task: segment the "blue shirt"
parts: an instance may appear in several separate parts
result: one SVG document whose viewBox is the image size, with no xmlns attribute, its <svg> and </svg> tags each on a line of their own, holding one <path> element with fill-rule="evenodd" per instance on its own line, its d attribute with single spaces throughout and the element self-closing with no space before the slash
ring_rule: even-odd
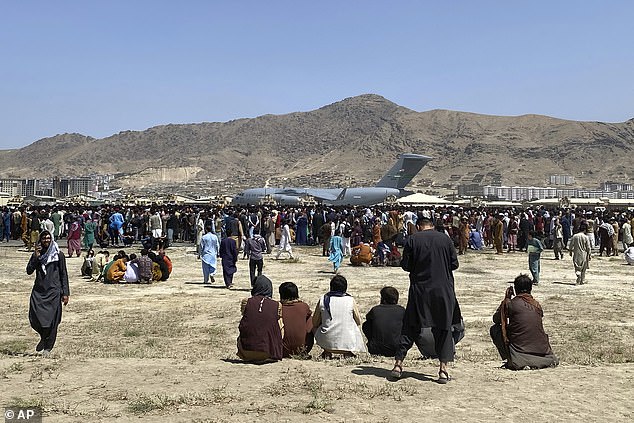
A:
<svg viewBox="0 0 634 423">
<path fill-rule="evenodd" d="M 217 262 L 217 258 L 220 246 L 217 236 L 213 232 L 209 232 L 202 236 L 200 247 L 200 251 L 201 259 L 206 263 L 211 266 L 215 268 Z"/>
</svg>

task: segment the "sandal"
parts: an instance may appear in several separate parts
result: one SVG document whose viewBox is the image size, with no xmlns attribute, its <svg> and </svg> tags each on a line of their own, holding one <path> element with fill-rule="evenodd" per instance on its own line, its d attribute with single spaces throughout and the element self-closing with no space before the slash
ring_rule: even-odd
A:
<svg viewBox="0 0 634 423">
<path fill-rule="evenodd" d="M 446 370 L 440 370 L 438 374 L 439 376 L 438 380 L 437 378 L 437 383 L 442 384 L 446 384 L 453 379 L 450 377 Z M 446 377 L 441 377 L 443 375 Z"/>
<path fill-rule="evenodd" d="M 402 375 L 403 370 L 401 365 L 396 364 L 393 368 L 390 373 L 390 376 L 395 379 L 399 379 L 403 376 Z"/>
</svg>

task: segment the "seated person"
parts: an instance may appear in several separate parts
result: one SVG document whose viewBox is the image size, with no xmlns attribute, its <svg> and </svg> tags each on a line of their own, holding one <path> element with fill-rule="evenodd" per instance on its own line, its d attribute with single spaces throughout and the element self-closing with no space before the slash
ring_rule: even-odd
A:
<svg viewBox="0 0 634 423">
<path fill-rule="evenodd" d="M 129 261 L 127 264 L 125 273 L 124 277 L 124 281 L 128 283 L 138 283 L 139 279 L 138 273 L 139 273 L 138 265 L 135 260 L 137 259 L 136 254 L 130 254 Z"/>
<path fill-rule="evenodd" d="M 389 246 L 382 241 L 377 244 L 373 260 L 373 265 L 378 266 L 386 266 L 387 262 L 387 257 L 390 252 Z"/>
<path fill-rule="evenodd" d="M 297 286 L 292 282 L 284 282 L 279 286 L 280 301 L 282 305 L 282 313 L 284 333 L 283 340 L 283 357 L 286 358 L 292 355 L 307 356 L 313 346 L 314 340 L 312 329 L 312 313 L 308 305 L 299 299 L 298 290 Z"/>
<path fill-rule="evenodd" d="M 414 341 L 423 358 L 428 359 L 437 359 L 438 357 L 436 352 L 435 343 L 432 331 L 432 329 L 428 327 L 422 328 L 418 338 Z M 452 325 L 451 330 L 451 334 L 453 339 L 454 351 L 455 356 L 455 346 L 464 336 L 465 328 L 463 319 L 461 317 L 460 323 Z"/>
<path fill-rule="evenodd" d="M 387 265 L 393 267 L 400 267 L 400 265 L 402 257 L 401 253 L 400 253 L 396 244 L 392 244 L 390 252 L 387 257 Z"/>
<path fill-rule="evenodd" d="M 105 278 L 107 282 L 112 283 L 117 283 L 123 281 L 125 274 L 127 266 L 128 256 L 123 252 L 119 252 L 116 257 L 119 257 L 111 264 L 113 265 L 108 266 L 108 270 Z"/>
<path fill-rule="evenodd" d="M 630 265 L 634 264 L 634 243 L 633 243 L 628 246 L 628 247 L 624 252 L 624 258 L 628 265 Z"/>
<path fill-rule="evenodd" d="M 152 237 L 151 240 L 152 248 L 150 249 L 157 251 L 168 248 L 169 246 L 166 234 L 162 236 L 158 237 Z"/>
<path fill-rule="evenodd" d="M 153 261 L 149 258 L 147 249 L 141 249 L 141 257 L 137 257 L 133 262 L 137 264 L 138 268 L 138 273 L 139 283 L 149 283 L 152 279 L 152 271 Z"/>
<path fill-rule="evenodd" d="M 129 247 L 133 244 L 134 240 L 134 236 L 131 230 L 129 230 L 129 231 L 122 235 L 121 234 L 121 239 L 123 244 L 125 247 Z"/>
<path fill-rule="evenodd" d="M 472 226 L 470 230 L 469 241 L 469 247 L 474 250 L 482 250 L 483 246 L 483 242 L 481 233 L 476 230 L 475 227 Z"/>
<path fill-rule="evenodd" d="M 355 266 L 368 265 L 372 262 L 373 254 L 372 247 L 368 244 L 362 243 L 352 248 L 350 260 L 351 264 Z"/>
<path fill-rule="evenodd" d="M 152 273 L 153 275 L 152 279 L 155 281 L 164 281 L 168 279 L 170 275 L 169 270 L 167 264 L 160 255 L 150 251 L 147 256 L 153 261 Z"/>
<path fill-rule="evenodd" d="M 366 316 L 362 329 L 368 340 L 368 350 L 371 354 L 389 357 L 394 357 L 401 339 L 402 322 L 405 309 L 398 304 L 399 293 L 394 287 L 384 287 L 381 291 L 381 304 L 372 308 Z M 415 342 L 423 358 L 437 358 L 432 331 L 430 327 L 424 327 Z M 454 341 L 454 347 L 464 336 L 464 324 L 461 320 L 460 324 L 452 325 L 452 334 Z"/>
<path fill-rule="evenodd" d="M 140 239 L 141 244 L 143 248 L 149 250 L 147 251 L 152 250 L 153 245 L 151 233 L 147 231 L 146 231 L 144 236 Z"/>
<path fill-rule="evenodd" d="M 93 269 L 95 254 L 93 250 L 89 249 L 86 253 L 81 269 L 81 275 L 85 277 L 92 277 Z"/>
<path fill-rule="evenodd" d="M 110 262 L 109 258 L 110 254 L 108 250 L 98 251 L 93 261 L 92 276 L 91 281 L 96 281 L 102 278 L 104 273 L 104 267 Z"/>
<path fill-rule="evenodd" d="M 388 286 L 381 289 L 380 294 L 381 298 L 380 305 L 375 306 L 366 314 L 366 321 L 362 324 L 362 329 L 368 341 L 367 345 L 369 354 L 394 357 L 399 346 L 402 326 L 402 322 L 405 311 L 403 307 L 398 304 L 399 292 L 393 287 Z"/>
<path fill-rule="evenodd" d="M 283 350 L 282 342 L 283 336 L 282 305 L 278 302 L 271 299 L 272 293 L 272 283 L 265 275 L 259 275 L 254 282 L 250 298 L 242 300 L 241 305 L 242 317 L 239 326 L 239 336 L 237 340 L 237 356 L 246 361 L 263 362 L 282 360 Z"/>
<path fill-rule="evenodd" d="M 159 252 L 159 256 L 161 257 L 165 264 L 165 268 L 167 272 L 167 277 L 165 280 L 171 275 L 173 267 L 171 259 L 165 254 L 164 250 L 160 250 Z"/>
<path fill-rule="evenodd" d="M 528 275 L 520 274 L 514 281 L 514 286 L 509 287 L 506 292 L 505 298 L 493 317 L 494 324 L 490 330 L 491 337 L 502 359 L 506 361 L 505 367 L 513 370 L 547 368 L 557 366 L 559 362 L 551 348 L 548 337 L 543 328 L 543 311 L 540 304 L 531 296 L 533 282 Z M 514 290 L 516 295 L 513 297 Z"/>
<path fill-rule="evenodd" d="M 319 300 L 313 316 L 313 324 L 315 340 L 319 346 L 323 349 L 322 358 L 332 358 L 333 353 L 341 354 L 345 357 L 354 357 L 356 352 L 366 352 L 361 332 L 358 326 L 362 323 L 353 297 L 347 294 L 347 279 L 341 275 L 335 275 L 330 282 L 330 291 L 322 296 Z"/>
</svg>

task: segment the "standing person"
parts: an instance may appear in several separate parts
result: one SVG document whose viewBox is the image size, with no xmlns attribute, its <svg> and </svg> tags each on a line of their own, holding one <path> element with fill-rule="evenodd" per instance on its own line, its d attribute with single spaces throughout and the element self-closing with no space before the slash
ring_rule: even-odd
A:
<svg viewBox="0 0 634 423">
<path fill-rule="evenodd" d="M 613 218 L 610 219 L 610 224 L 613 228 L 613 234 L 611 239 L 612 241 L 612 256 L 617 256 L 618 254 L 618 244 L 620 229 L 618 222 Z"/>
<path fill-rule="evenodd" d="M 0 214 L 0 241 L 4 241 L 4 215 L 1 211 Z"/>
<path fill-rule="evenodd" d="M 532 285 L 538 285 L 539 281 L 540 271 L 540 260 L 541 252 L 545 249 L 542 243 L 536 236 L 536 231 L 530 231 L 528 235 L 527 245 L 528 259 L 529 269 L 532 275 L 533 279 Z"/>
<path fill-rule="evenodd" d="M 21 238 L 22 232 L 21 222 L 22 220 L 22 212 L 18 209 L 16 209 L 13 213 L 12 215 L 13 225 L 14 230 L 12 230 L 12 237 L 15 241 Z"/>
<path fill-rule="evenodd" d="M 332 227 L 330 221 L 326 221 L 320 228 L 319 237 L 322 244 L 322 255 L 326 256 L 330 255 L 328 250 L 330 243 L 330 238 L 332 235 Z"/>
<path fill-rule="evenodd" d="M 53 221 L 54 227 L 54 232 L 53 234 L 55 239 L 59 239 L 62 235 L 64 231 L 63 232 L 63 228 L 62 223 L 63 223 L 62 216 L 57 208 L 53 208 L 53 212 L 51 215 L 51 220 Z"/>
<path fill-rule="evenodd" d="M 198 255 L 202 255 L 201 250 L 201 240 L 205 233 L 205 229 L 206 227 L 204 219 L 204 213 L 199 213 L 195 220 L 195 237 L 193 238 L 196 246 L 196 250 Z"/>
<path fill-rule="evenodd" d="M 297 220 L 296 227 L 296 245 L 307 245 L 308 231 L 308 219 L 305 212 L 302 212 Z"/>
<path fill-rule="evenodd" d="M 158 238 L 162 237 L 163 233 L 163 223 L 160 214 L 159 210 L 156 210 L 154 214 L 149 218 L 149 229 L 152 233 L 152 238 Z"/>
<path fill-rule="evenodd" d="M 48 213 L 43 211 L 43 219 L 41 222 L 41 230 L 49 232 L 51 235 L 53 240 L 55 240 L 54 229 L 54 225 L 48 214 Z"/>
<path fill-rule="evenodd" d="M 178 217 L 174 211 L 171 212 L 167 220 L 166 226 L 167 230 L 167 237 L 169 245 L 173 245 L 172 244 L 175 238 L 174 235 L 178 233 L 178 227 L 179 221 Z"/>
<path fill-rule="evenodd" d="M 28 276 L 35 272 L 36 276 L 30 299 L 29 320 L 32 328 L 40 335 L 41 339 L 36 347 L 36 351 L 42 351 L 43 356 L 48 356 L 55 344 L 58 326 L 62 317 L 62 306 L 68 303 L 70 295 L 67 272 L 64 254 L 60 252 L 58 245 L 53 241 L 51 233 L 43 231 L 26 268 Z"/>
<path fill-rule="evenodd" d="M 78 216 L 73 219 L 74 220 L 70 226 L 68 233 L 67 239 L 68 257 L 71 258 L 74 252 L 78 258 L 81 252 L 81 232 L 80 219 Z"/>
<path fill-rule="evenodd" d="M 508 248 L 507 252 L 515 252 L 517 247 L 517 241 L 519 229 L 519 225 L 515 217 L 516 216 L 511 215 L 509 223 L 507 229 L 508 234 L 507 236 L 508 244 Z"/>
<path fill-rule="evenodd" d="M 605 250 L 608 257 L 612 255 L 612 238 L 614 234 L 614 230 L 612 225 L 604 221 L 600 221 L 603 222 L 599 225 L 598 230 L 600 241 L 599 256 L 603 256 L 603 251 Z"/>
<path fill-rule="evenodd" d="M 312 232 L 315 244 L 323 244 L 323 240 L 320 239 L 321 235 L 321 228 L 325 221 L 323 212 L 321 209 L 317 209 L 314 214 L 312 220 Z"/>
<path fill-rule="evenodd" d="M 458 231 L 458 236 L 459 254 L 461 255 L 466 253 L 468 247 L 468 243 L 470 235 L 470 228 L 467 217 L 462 217 L 459 224 Z"/>
<path fill-rule="evenodd" d="M 328 260 L 333 263 L 333 273 L 338 273 L 341 263 L 343 259 L 343 242 L 340 233 L 339 229 L 337 229 L 334 236 L 331 237 L 329 247 L 330 254 Z"/>
<path fill-rule="evenodd" d="M 263 237 L 256 233 L 253 238 L 247 239 L 245 242 L 245 252 L 249 258 L 250 283 L 253 287 L 256 277 L 262 275 L 263 263 L 263 254 L 266 249 L 265 239 Z M 257 270 L 257 276 L 256 273 L 256 268 Z"/>
<path fill-rule="evenodd" d="M 95 232 L 97 229 L 97 224 L 90 217 L 86 222 L 84 226 L 84 245 L 87 250 L 91 249 L 95 242 Z"/>
<path fill-rule="evenodd" d="M 352 226 L 347 220 L 343 220 L 339 227 L 341 232 L 343 244 L 343 252 L 344 256 L 351 256 L 351 246 Z"/>
<path fill-rule="evenodd" d="M 223 279 L 227 288 L 232 290 L 233 286 L 233 276 L 237 270 L 238 253 L 236 241 L 230 237 L 230 232 L 227 232 L 228 236 L 224 238 L 220 243 L 219 251 L 219 255 L 222 260 Z"/>
<path fill-rule="evenodd" d="M 29 228 L 29 239 L 27 247 L 27 251 L 30 251 L 32 247 L 36 245 L 39 239 L 41 226 L 39 213 L 35 210 L 31 212 Z"/>
<path fill-rule="evenodd" d="M 391 373 L 392 377 L 401 378 L 403 360 L 424 327 L 431 327 L 434 340 L 436 353 L 440 361 L 437 382 L 443 384 L 451 380 L 447 370 L 448 362 L 453 361 L 454 353 L 454 345 L 451 333 L 452 324 L 458 324 L 461 319 L 461 313 L 455 294 L 453 272 L 459 265 L 456 251 L 450 238 L 435 230 L 431 221 L 421 215 L 417 221 L 417 232 L 409 236 L 404 247 L 401 265 L 404 270 L 409 272 L 410 284 L 407 306 L 403 322 L 400 344 L 395 357 L 395 364 Z"/>
<path fill-rule="evenodd" d="M 355 219 L 351 235 L 350 235 L 351 255 L 352 253 L 352 248 L 356 247 L 362 243 L 363 235 L 363 231 L 359 220 Z"/>
<path fill-rule="evenodd" d="M 117 206 L 114 213 L 110 216 L 109 221 L 109 225 L 112 242 L 113 246 L 118 246 L 119 244 L 120 237 L 123 233 L 123 228 L 124 220 L 123 215 L 119 212 L 119 208 Z"/>
<path fill-rule="evenodd" d="M 215 282 L 214 276 L 217 268 L 217 258 L 220 247 L 218 239 L 212 230 L 212 226 L 209 224 L 205 226 L 206 234 L 202 236 L 200 244 L 200 256 L 202 264 L 203 276 L 203 283 L 205 284 L 209 283 L 209 279 L 211 279 L 211 284 Z"/>
<path fill-rule="evenodd" d="M 257 212 L 254 208 L 250 210 L 250 213 L 247 218 L 248 234 L 248 238 L 253 238 L 255 233 L 260 233 L 260 229 L 261 223 Z"/>
<path fill-rule="evenodd" d="M 553 227 L 552 231 L 553 235 L 553 248 L 555 256 L 555 260 L 563 259 L 564 255 L 563 254 L 563 229 L 558 217 L 553 219 Z"/>
<path fill-rule="evenodd" d="M 493 219 L 492 226 L 492 230 L 493 242 L 496 250 L 496 254 L 503 254 L 503 222 L 501 218 L 502 216 Z"/>
<path fill-rule="evenodd" d="M 630 244 L 634 243 L 634 238 L 632 235 L 630 222 L 626 219 L 624 219 L 622 225 L 621 229 L 622 231 L 622 241 L 624 252 L 630 245 Z"/>
<path fill-rule="evenodd" d="M 270 255 L 275 244 L 275 221 L 271 212 L 266 212 L 263 225 L 264 233 L 263 237 L 266 243 L 266 253 Z"/>
<path fill-rule="evenodd" d="M 574 265 L 576 277 L 576 284 L 580 285 L 585 283 L 585 275 L 586 271 L 589 267 L 589 262 L 591 259 L 591 247 L 590 242 L 585 233 L 587 226 L 584 220 L 579 227 L 579 232 L 575 233 L 570 240 L 569 252 L 572 257 L 572 260 Z"/>
<path fill-rule="evenodd" d="M 12 215 L 8 208 L 6 207 L 5 206 L 3 214 L 2 212 L 2 218 L 4 229 L 5 230 L 1 233 L 3 242 L 6 238 L 6 242 L 9 242 L 11 235 L 11 225 Z"/>
<path fill-rule="evenodd" d="M 280 259 L 279 258 L 282 252 L 287 252 L 292 260 L 294 257 L 292 253 L 291 239 L 290 230 L 288 222 L 285 218 L 282 223 L 280 243 L 279 244 L 278 250 L 276 254 L 276 259 Z"/>
<path fill-rule="evenodd" d="M 568 249 L 568 242 L 571 237 L 572 218 L 569 210 L 567 210 L 564 215 L 561 219 L 560 222 L 562 226 L 563 234 L 563 239 L 564 249 Z"/>
</svg>

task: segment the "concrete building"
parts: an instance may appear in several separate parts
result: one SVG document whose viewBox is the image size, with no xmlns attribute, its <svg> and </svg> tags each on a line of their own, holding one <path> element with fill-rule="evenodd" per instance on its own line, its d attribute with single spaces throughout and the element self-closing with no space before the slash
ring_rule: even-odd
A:
<svg viewBox="0 0 634 423">
<path fill-rule="evenodd" d="M 10 194 L 10 196 L 16 196 L 22 194 L 22 188 L 24 183 L 24 179 L 6 178 L 0 180 L 0 192 Z"/>
<path fill-rule="evenodd" d="M 94 182 L 89 178 L 55 178 L 53 181 L 53 192 L 54 196 L 61 198 L 78 195 L 87 195 L 89 191 L 93 191 Z"/>
<path fill-rule="evenodd" d="M 573 176 L 569 175 L 562 175 L 556 174 L 558 175 L 550 175 L 550 184 L 553 185 L 573 185 L 575 180 Z"/>
</svg>

